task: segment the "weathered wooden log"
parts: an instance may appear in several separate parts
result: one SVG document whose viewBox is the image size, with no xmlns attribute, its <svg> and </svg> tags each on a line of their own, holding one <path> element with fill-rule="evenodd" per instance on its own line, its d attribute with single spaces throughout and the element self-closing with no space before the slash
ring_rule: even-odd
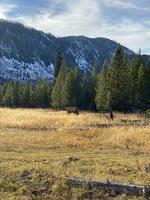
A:
<svg viewBox="0 0 150 200">
<path fill-rule="evenodd" d="M 150 186 L 144 186 L 143 192 L 143 196 L 146 198 L 150 197 Z"/>
<path fill-rule="evenodd" d="M 144 198 L 150 197 L 150 186 L 135 185 L 125 184 L 120 184 L 107 181 L 105 182 L 98 181 L 92 180 L 85 180 L 73 178 L 66 178 L 65 180 L 66 184 L 70 186 L 71 187 L 79 188 L 80 187 L 84 187 L 90 189 L 94 188 L 95 189 L 101 190 L 112 191 L 116 193 L 117 194 L 125 194 L 133 196 L 141 196 L 146 197 Z"/>
</svg>

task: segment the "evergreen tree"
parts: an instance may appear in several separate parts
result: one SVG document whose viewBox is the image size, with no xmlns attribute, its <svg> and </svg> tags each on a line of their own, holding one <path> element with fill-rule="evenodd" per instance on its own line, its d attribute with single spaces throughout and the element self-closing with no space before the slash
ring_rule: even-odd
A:
<svg viewBox="0 0 150 200">
<path fill-rule="evenodd" d="M 3 84 L 2 89 L 2 96 L 4 96 L 6 92 L 8 85 L 7 81 L 6 83 Z"/>
<path fill-rule="evenodd" d="M 44 80 L 43 83 L 43 91 L 44 101 L 43 105 L 44 103 L 44 107 L 49 107 L 50 105 L 50 97 L 51 93 L 50 92 L 50 88 L 47 80 Z"/>
<path fill-rule="evenodd" d="M 98 77 L 98 79 L 96 89 L 96 95 L 95 100 L 97 108 L 98 109 L 100 109 L 104 110 L 108 108 L 108 67 L 106 62 L 105 62 L 102 67 L 102 69 Z"/>
<path fill-rule="evenodd" d="M 150 59 L 149 59 L 145 67 L 145 89 L 144 87 L 145 91 L 145 100 L 146 106 L 149 106 L 150 94 Z"/>
<path fill-rule="evenodd" d="M 37 107 L 44 107 L 43 103 L 44 104 L 43 88 L 42 86 L 42 82 L 40 79 L 36 84 L 34 88 L 35 102 L 34 101 L 35 107 L 39 108 Z"/>
<path fill-rule="evenodd" d="M 91 93 L 90 95 L 91 90 L 90 88 L 91 82 L 90 75 L 88 71 L 85 71 L 81 73 L 80 82 L 81 83 L 80 86 L 80 95 L 81 93 L 80 100 L 81 98 L 80 103 L 81 104 L 79 104 L 82 109 L 87 109 L 89 108 L 91 103 L 90 98 L 91 100 Z"/>
<path fill-rule="evenodd" d="M 52 107 L 60 109 L 61 108 L 63 108 L 63 88 L 65 81 L 67 72 L 67 68 L 65 63 L 63 62 L 61 66 L 61 68 L 59 74 L 53 87 L 51 98 L 52 98 Z"/>
<path fill-rule="evenodd" d="M 145 97 L 145 68 L 143 64 L 141 64 L 141 65 L 138 72 L 137 87 L 136 97 L 135 100 L 135 104 L 137 108 L 144 108 L 146 103 L 145 100 L 146 100 Z"/>
<path fill-rule="evenodd" d="M 95 62 L 92 68 L 92 70 L 91 77 L 92 75 L 93 88 L 95 88 L 97 83 L 98 75 L 99 74 L 97 62 L 96 64 Z"/>
<path fill-rule="evenodd" d="M 56 59 L 54 69 L 54 82 L 57 78 L 59 73 L 63 62 L 63 58 L 61 53 L 59 50 L 56 55 Z"/>
<path fill-rule="evenodd" d="M 20 103 L 20 85 L 18 80 L 14 82 L 16 83 L 13 84 L 13 92 L 14 94 L 13 93 L 14 99 L 14 106 L 18 107 Z"/>
<path fill-rule="evenodd" d="M 80 104 L 79 104 L 82 109 L 85 109 L 96 110 L 95 98 L 96 92 L 96 87 L 98 78 L 98 74 L 99 72 L 97 64 L 95 63 L 93 66 L 91 71 L 84 71 L 81 73 L 80 73 L 81 75 L 79 79 L 80 84 L 80 88 L 79 90 L 81 95 L 80 96 Z"/>
<path fill-rule="evenodd" d="M 30 105 L 32 108 L 36 108 L 37 106 L 36 107 L 37 99 L 36 98 L 35 87 L 31 86 L 30 89 Z"/>
<path fill-rule="evenodd" d="M 129 66 L 130 62 L 129 57 L 127 53 L 127 50 L 124 55 L 123 53 L 123 63 L 122 78 L 122 86 L 124 89 L 124 93 L 125 91 L 124 96 L 124 108 L 123 110 L 129 111 L 131 110 L 130 99 L 130 87 L 129 72 Z"/>
<path fill-rule="evenodd" d="M 0 86 L 0 106 L 4 105 L 3 104 L 3 88 L 1 84 Z"/>
<path fill-rule="evenodd" d="M 6 92 L 5 93 L 3 97 L 3 102 L 4 106 L 8 107 L 12 107 L 14 104 L 14 100 L 13 93 L 14 95 L 13 90 L 13 88 L 12 83 L 9 83 L 7 86 Z"/>
<path fill-rule="evenodd" d="M 108 100 L 110 108 L 114 109 L 115 110 L 125 110 L 128 105 L 128 100 L 127 96 L 128 90 L 127 92 L 128 83 L 126 75 L 127 73 L 127 68 L 124 64 L 124 55 L 123 57 L 121 46 L 119 46 L 116 50 L 112 60 L 110 69 L 109 86 L 109 93 Z"/>
<path fill-rule="evenodd" d="M 34 101 L 35 107 L 49 107 L 49 99 L 50 101 L 49 93 L 49 89 L 48 82 L 45 80 L 41 80 L 39 81 L 38 81 L 34 89 L 35 90 L 33 94 L 35 95 Z"/>
<path fill-rule="evenodd" d="M 21 91 L 21 100 L 22 106 L 27 108 L 30 107 L 30 84 L 31 83 L 27 82 L 22 86 Z"/>
<path fill-rule="evenodd" d="M 134 108 L 136 108 L 136 98 L 138 90 L 138 77 L 139 69 L 142 63 L 142 60 L 141 55 L 137 55 L 133 57 L 129 65 L 129 84 L 130 88 L 129 86 L 130 90 L 130 105 Z"/>
<path fill-rule="evenodd" d="M 68 72 L 65 80 L 63 89 L 62 94 L 62 101 L 63 107 L 65 107 L 78 106 L 79 100 L 80 91 L 79 90 L 79 73 L 77 67 L 72 68 L 69 72 Z"/>
<path fill-rule="evenodd" d="M 49 97 L 49 101 L 48 105 L 51 106 L 52 104 L 52 100 L 51 96 L 52 98 L 52 93 L 53 85 L 51 84 L 49 84 L 48 93 Z"/>
<path fill-rule="evenodd" d="M 95 98 L 96 96 L 96 89 L 98 78 L 98 67 L 96 63 L 93 65 L 91 76 L 90 74 L 89 80 L 90 78 L 89 85 L 89 94 L 90 92 L 89 97 L 89 102 L 90 100 L 89 108 L 92 109 L 96 110 Z"/>
</svg>

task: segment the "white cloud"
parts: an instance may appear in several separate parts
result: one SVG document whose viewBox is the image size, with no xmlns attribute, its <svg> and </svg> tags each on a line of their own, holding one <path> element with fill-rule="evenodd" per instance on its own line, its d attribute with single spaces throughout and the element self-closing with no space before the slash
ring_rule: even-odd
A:
<svg viewBox="0 0 150 200">
<path fill-rule="evenodd" d="M 54 0 L 55 4 L 51 4 L 50 8 L 46 8 L 40 9 L 40 14 L 26 15 L 17 15 L 17 18 L 12 18 L 13 20 L 22 21 L 25 25 L 37 28 L 37 29 L 46 31 L 51 33 L 57 36 L 80 35 L 84 35 L 90 37 L 106 37 L 114 40 L 126 46 L 131 49 L 136 51 L 140 48 L 149 49 L 150 28 L 150 21 L 144 19 L 139 21 L 135 18 L 130 18 L 130 16 L 123 15 L 117 14 L 116 8 L 120 10 L 119 8 L 121 7 L 125 9 L 131 9 L 132 15 L 134 12 L 134 10 L 143 10 L 147 11 L 148 7 L 146 8 L 144 3 L 141 7 L 137 4 L 133 3 L 133 1 L 113 0 Z M 13 9 L 15 5 L 4 5 L 0 4 L 0 18 L 8 18 L 7 13 Z M 116 12 L 115 14 L 118 15 L 117 22 L 110 18 L 115 13 L 108 12 L 107 7 Z M 57 11 L 61 10 L 64 12 L 56 12 L 53 15 L 53 10 Z M 65 5 L 65 8 L 60 6 Z"/>
<path fill-rule="evenodd" d="M 79 34 L 87 35 L 89 31 L 90 32 L 94 31 L 95 26 L 102 20 L 100 4 L 97 0 L 90 1 L 92 0 L 80 0 L 76 1 L 71 1 L 72 3 L 68 1 L 67 5 L 68 9 L 65 13 L 58 15 L 51 16 L 51 13 L 47 10 L 43 10 L 43 14 L 37 16 L 33 18 L 31 17 L 25 18 L 20 16 L 20 20 L 27 24 L 31 26 L 33 26 L 39 29 L 43 29 L 48 32 L 53 32 L 53 34 L 58 35 L 81 35 Z"/>
<path fill-rule="evenodd" d="M 7 19 L 7 13 L 11 12 L 15 7 L 15 5 L 10 4 L 12 5 L 6 4 L 4 4 L 0 3 L 0 18 L 3 19 Z"/>
<path fill-rule="evenodd" d="M 150 30 L 148 30 L 147 26 L 144 25 L 137 22 L 133 22 L 132 20 L 124 20 L 123 22 L 118 25 L 118 26 L 114 28 L 113 34 L 113 38 L 116 38 L 118 42 L 120 42 L 124 45 L 137 52 L 140 47 L 144 53 L 145 49 L 149 49 L 149 41 L 148 43 L 150 36 Z M 150 27 L 150 23 L 148 21 L 147 23 L 148 25 L 148 22 Z M 112 35 L 108 35 L 109 38 Z"/>
<path fill-rule="evenodd" d="M 150 11 L 150 8 L 148 7 L 140 6 L 136 4 L 131 2 L 132 1 L 128 2 L 130 1 L 116 0 L 105 0 L 106 5 L 108 6 L 119 7 L 121 9 L 133 9 L 141 11 Z"/>
</svg>

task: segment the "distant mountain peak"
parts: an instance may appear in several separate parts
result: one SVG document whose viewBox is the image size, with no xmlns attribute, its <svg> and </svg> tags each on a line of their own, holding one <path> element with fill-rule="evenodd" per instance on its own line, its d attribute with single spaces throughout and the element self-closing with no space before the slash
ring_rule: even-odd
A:
<svg viewBox="0 0 150 200">
<path fill-rule="evenodd" d="M 43 31 L 39 31 L 33 28 L 27 27 L 20 23 L 10 21 L 6 20 L 0 20 L 0 77 L 11 80 L 19 79 L 22 82 L 28 80 L 35 81 L 39 79 L 46 79 L 51 80 L 53 75 L 53 69 L 55 61 L 56 51 L 61 51 L 63 55 L 68 66 L 69 67 L 76 65 L 82 70 L 90 70 L 93 62 L 97 62 L 100 67 L 103 63 L 105 59 L 110 60 L 115 50 L 118 45 L 118 43 L 108 39 L 99 37 L 95 38 L 90 38 L 83 36 L 56 37 L 50 33 L 44 33 Z M 129 55 L 133 55 L 135 53 L 125 47 L 122 49 L 127 52 Z"/>
</svg>

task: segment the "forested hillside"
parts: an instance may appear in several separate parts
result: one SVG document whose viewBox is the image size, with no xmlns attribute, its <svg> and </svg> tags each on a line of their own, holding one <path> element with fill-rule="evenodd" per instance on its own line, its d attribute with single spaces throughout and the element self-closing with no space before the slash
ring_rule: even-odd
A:
<svg viewBox="0 0 150 200">
<path fill-rule="evenodd" d="M 19 81 L 13 82 L 8 82 L 2 85 L 0 89 L 1 91 L 1 96 L 0 100 L 1 106 L 30 107 L 51 107 L 59 109 L 63 109 L 67 107 L 75 106 L 83 109 L 102 110 L 106 110 L 110 109 L 122 111 L 128 111 L 140 109 L 141 110 L 145 109 L 149 107 L 150 93 L 150 60 L 145 64 L 141 55 L 139 54 L 130 59 L 127 54 L 123 51 L 120 45 L 115 51 L 111 62 L 105 61 L 103 65 L 101 71 L 98 66 L 96 62 L 92 68 L 92 72 L 86 71 L 82 71 L 77 67 L 68 68 L 63 57 L 59 51 L 56 57 L 54 72 L 54 77 L 53 82 L 50 83 L 46 80 L 41 80 L 34 84 L 30 83 L 29 81 L 24 84 L 20 84 Z"/>
<path fill-rule="evenodd" d="M 110 60 L 112 57 L 114 51 L 118 45 L 117 43 L 111 40 L 104 38 L 89 38 L 82 36 L 61 37 L 61 38 L 53 36 L 52 34 L 48 34 L 25 26 L 21 24 L 2 20 L 0 23 L 0 80 L 19 80 L 19 82 L 23 83 L 28 80 L 32 82 L 42 79 L 46 79 L 50 82 L 53 78 L 53 71 L 55 63 L 55 58 L 57 51 L 61 51 L 66 61 L 67 67 L 77 66 L 81 70 L 86 70 L 90 71 L 93 64 L 95 62 L 97 63 L 99 68 L 103 64 L 104 60 Z M 131 56 L 134 54 L 132 51 L 122 46 L 124 52 Z"/>
</svg>

